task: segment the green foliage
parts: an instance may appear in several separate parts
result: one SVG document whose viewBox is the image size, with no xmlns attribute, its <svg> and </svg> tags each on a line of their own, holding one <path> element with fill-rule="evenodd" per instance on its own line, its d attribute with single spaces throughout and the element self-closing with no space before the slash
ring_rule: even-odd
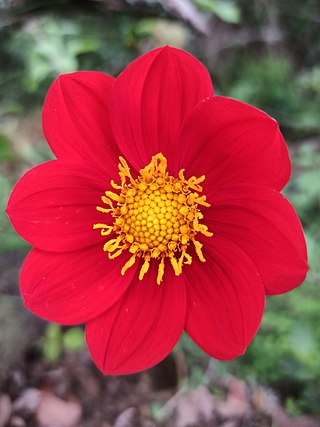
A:
<svg viewBox="0 0 320 427">
<path fill-rule="evenodd" d="M 241 19 L 241 11 L 238 4 L 234 1 L 230 0 L 225 1 L 221 0 L 195 0 L 195 3 L 198 8 L 204 11 L 213 13 L 215 15 L 223 21 L 227 23 L 236 24 L 240 23 Z"/>
<path fill-rule="evenodd" d="M 58 359 L 61 353 L 62 347 L 62 334 L 60 325 L 55 324 L 51 323 L 47 327 L 45 337 L 43 343 L 42 350 L 44 358 L 48 361 L 54 361 Z"/>
<path fill-rule="evenodd" d="M 42 352 L 45 359 L 50 362 L 53 362 L 59 359 L 63 351 L 79 351 L 84 347 L 85 343 L 84 335 L 82 327 L 71 327 L 64 330 L 61 326 L 54 323 L 49 323 L 47 327 L 42 346 Z"/>
<path fill-rule="evenodd" d="M 67 73 L 77 70 L 78 66 L 76 55 L 78 54 L 80 46 L 77 46 L 76 40 L 77 32 L 77 28 L 76 24 L 66 20 L 57 21 L 48 17 L 44 17 L 30 22 L 26 26 L 24 32 L 16 33 L 16 37 L 13 41 L 13 48 L 19 52 L 25 64 L 26 70 L 26 75 L 24 83 L 26 90 L 30 92 L 35 92 L 39 89 L 39 84 L 51 75 L 52 78 L 62 73 Z M 25 45 L 23 52 L 19 47 Z"/>
<path fill-rule="evenodd" d="M 308 72 L 295 73 L 292 61 L 284 56 L 260 55 L 256 58 L 244 54 L 240 60 L 236 56 L 237 66 L 232 67 L 231 72 L 224 75 L 221 80 L 222 92 L 229 96 L 257 106 L 276 118 L 284 128 L 290 129 L 293 135 L 300 137 L 305 134 L 311 134 L 320 130 L 320 111 L 319 68 L 317 67 Z"/>
<path fill-rule="evenodd" d="M 3 103 L 7 111 L 22 111 L 30 105 L 42 104 L 46 92 L 53 79 L 60 74 L 86 69 L 106 71 L 110 74 L 117 74 L 135 56 L 131 49 L 140 40 L 153 30 L 153 20 L 139 20 L 129 16 L 115 15 L 111 17 L 88 12 L 84 13 L 80 8 L 72 13 L 60 14 L 40 14 L 28 20 L 13 32 L 0 32 L 1 47 L 0 52 L 5 62 L 4 66 L 0 71 L 0 89 L 3 95 Z"/>
<path fill-rule="evenodd" d="M 255 104 L 259 104 L 265 108 L 271 108 L 280 111 L 295 111 L 297 107 L 297 100 L 295 96 L 295 89 L 292 84 L 293 80 L 293 72 L 291 64 L 287 59 L 280 57 L 263 56 L 259 58 L 246 58 L 245 62 L 241 68 L 241 73 L 228 90 L 228 94 L 233 97 L 239 99 Z"/>
<path fill-rule="evenodd" d="M 75 351 L 80 350 L 84 347 L 85 343 L 83 329 L 79 327 L 75 327 L 68 329 L 63 335 L 63 345 L 66 350 L 68 350 Z"/>
<path fill-rule="evenodd" d="M 156 23 L 156 19 L 142 19 L 138 21 L 134 20 L 126 20 L 125 25 L 121 25 L 123 44 L 129 48 L 134 47 L 138 44 L 141 39 L 151 34 L 154 30 Z"/>
<path fill-rule="evenodd" d="M 163 403 L 155 401 L 151 403 L 150 408 L 149 408 L 152 419 L 159 422 L 162 420 L 163 416 Z"/>
<path fill-rule="evenodd" d="M 7 201 L 9 197 L 13 184 L 10 178 L 0 169 L 0 239 L 1 243 L 0 248 L 0 252 L 4 252 L 12 250 L 26 250 L 28 247 L 27 243 L 25 242 L 15 233 L 5 212 Z"/>
<path fill-rule="evenodd" d="M 320 361 L 318 356 L 320 349 L 320 332 L 318 326 L 320 322 L 320 315 L 318 303 L 320 296 L 320 290 L 314 287 L 308 280 L 304 286 L 286 295 L 269 298 L 266 310 L 260 330 L 247 351 L 245 355 L 230 363 L 229 369 L 242 376 L 254 376 L 254 379 L 277 389 L 285 400 L 288 396 L 302 411 L 306 410 L 316 412 L 318 408 L 312 401 L 306 401 L 305 397 L 312 392 L 320 394 Z"/>
<path fill-rule="evenodd" d="M 13 162 L 15 158 L 14 155 L 9 138 L 5 135 L 4 134 L 0 134 L 0 162 Z"/>
<path fill-rule="evenodd" d="M 311 94 L 315 94 L 316 96 L 320 96 L 320 67 L 318 66 L 315 67 L 309 71 L 304 73 L 300 76 L 300 85 L 307 91 Z"/>
<path fill-rule="evenodd" d="M 291 180 L 285 191 L 285 195 L 288 197 L 295 207 L 298 213 L 304 227 L 307 241 L 310 270 L 310 278 L 316 277 L 320 275 L 320 267 L 319 263 L 320 255 L 320 230 L 319 226 L 320 210 L 320 148 L 318 144 L 311 142 L 302 145 L 297 148 L 293 154 L 292 158 L 299 171 Z"/>
</svg>

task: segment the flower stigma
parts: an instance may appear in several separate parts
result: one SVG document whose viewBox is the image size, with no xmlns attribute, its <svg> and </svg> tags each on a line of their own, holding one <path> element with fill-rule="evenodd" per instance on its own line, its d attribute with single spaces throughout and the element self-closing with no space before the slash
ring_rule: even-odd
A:
<svg viewBox="0 0 320 427">
<path fill-rule="evenodd" d="M 201 196 L 197 193 L 203 192 L 200 184 L 204 181 L 205 175 L 198 178 L 193 176 L 187 180 L 184 176 L 184 169 L 179 170 L 178 178 L 170 177 L 167 171 L 167 160 L 161 152 L 152 157 L 151 161 L 147 166 L 140 170 L 140 174 L 135 180 L 132 176 L 125 158 L 119 157 L 119 174 L 121 181 L 121 186 L 111 180 L 111 186 L 119 192 L 108 191 L 101 197 L 103 204 L 108 207 L 96 206 L 98 211 L 114 216 L 113 225 L 99 223 L 93 224 L 93 229 L 99 229 L 102 236 L 106 236 L 115 233 L 103 246 L 103 250 L 108 253 L 109 259 L 113 259 L 120 255 L 123 251 L 128 250 L 132 255 L 122 268 L 121 272 L 122 276 L 140 258 L 144 261 L 140 270 L 139 279 L 142 280 L 149 268 L 151 259 L 159 260 L 157 279 L 158 286 L 163 281 L 165 261 L 166 257 L 173 268 L 175 275 L 180 276 L 184 264 L 191 264 L 193 258 L 187 251 L 191 243 L 194 245 L 195 251 L 200 261 L 205 262 L 202 250 L 202 244 L 195 238 L 197 233 L 201 233 L 206 236 L 210 237 L 214 234 L 209 231 L 207 226 L 198 222 L 203 218 L 203 214 L 199 211 L 199 206 L 209 207 L 205 194 Z"/>
</svg>

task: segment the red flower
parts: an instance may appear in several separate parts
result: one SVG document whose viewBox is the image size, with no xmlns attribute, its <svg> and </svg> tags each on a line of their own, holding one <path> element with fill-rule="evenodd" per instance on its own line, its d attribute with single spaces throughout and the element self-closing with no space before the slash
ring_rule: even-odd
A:
<svg viewBox="0 0 320 427">
<path fill-rule="evenodd" d="M 258 329 L 264 308 L 265 294 L 279 294 L 293 289 L 304 280 L 307 269 L 305 240 L 299 220 L 293 208 L 280 193 L 290 176 L 290 162 L 286 146 L 276 122 L 262 111 L 235 100 L 214 95 L 208 72 L 195 58 L 183 51 L 167 47 L 152 51 L 134 62 L 115 79 L 99 72 L 80 72 L 59 76 L 49 91 L 43 109 L 43 129 L 49 144 L 57 159 L 35 167 L 18 182 L 10 198 L 7 211 L 17 232 L 35 247 L 27 257 L 21 272 L 21 290 L 25 306 L 38 315 L 48 320 L 70 325 L 85 322 L 88 346 L 98 367 L 105 373 L 120 374 L 133 372 L 148 368 L 162 360 L 175 345 L 183 330 L 209 355 L 218 359 L 232 359 L 243 353 Z"/>
</svg>

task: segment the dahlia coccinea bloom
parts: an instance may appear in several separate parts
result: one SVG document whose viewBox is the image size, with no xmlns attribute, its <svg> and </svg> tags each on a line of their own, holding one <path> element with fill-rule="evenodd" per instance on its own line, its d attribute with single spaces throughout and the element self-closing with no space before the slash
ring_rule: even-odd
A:
<svg viewBox="0 0 320 427">
<path fill-rule="evenodd" d="M 151 51 L 133 62 L 116 78 L 97 72 L 78 72 L 60 76 L 48 91 L 43 110 L 43 127 L 46 138 L 57 159 L 40 165 L 26 173 L 14 188 L 8 204 L 7 212 L 16 231 L 34 246 L 24 263 L 21 274 L 21 290 L 25 306 L 44 319 L 69 325 L 85 322 L 87 343 L 94 361 L 104 373 L 123 374 L 149 368 L 164 358 L 176 344 L 183 330 L 209 355 L 218 359 L 229 360 L 243 353 L 257 331 L 263 313 L 266 294 L 280 294 L 295 288 L 304 280 L 307 270 L 307 255 L 303 231 L 294 209 L 280 193 L 290 176 L 290 162 L 286 146 L 275 120 L 259 110 L 236 100 L 214 95 L 209 74 L 201 63 L 184 51 L 166 47 Z"/>
</svg>

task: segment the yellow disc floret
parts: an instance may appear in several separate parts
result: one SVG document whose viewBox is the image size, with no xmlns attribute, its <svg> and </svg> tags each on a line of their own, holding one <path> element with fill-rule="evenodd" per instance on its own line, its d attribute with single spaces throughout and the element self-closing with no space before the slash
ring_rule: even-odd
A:
<svg viewBox="0 0 320 427">
<path fill-rule="evenodd" d="M 191 264 L 193 258 L 187 252 L 189 245 L 193 243 L 197 255 L 201 261 L 206 262 L 201 249 L 203 245 L 195 239 L 197 233 L 199 232 L 206 236 L 212 236 L 207 227 L 199 222 L 203 217 L 198 206 L 210 206 L 206 201 L 206 196 L 198 196 L 202 189 L 201 184 L 205 177 L 184 179 L 184 169 L 180 170 L 177 178 L 168 175 L 166 158 L 160 153 L 152 157 L 151 163 L 141 170 L 137 179 L 133 179 L 126 161 L 120 156 L 119 173 L 121 180 L 121 186 L 111 181 L 112 187 L 119 192 L 106 191 L 101 200 L 107 207 L 97 206 L 97 210 L 113 216 L 115 221 L 112 226 L 100 223 L 94 224 L 93 229 L 99 229 L 102 236 L 106 236 L 114 233 L 113 237 L 104 244 L 103 249 L 110 259 L 114 259 L 127 249 L 133 254 L 120 271 L 122 275 L 140 258 L 144 260 L 138 277 L 140 281 L 148 271 L 151 259 L 159 260 L 157 283 L 160 284 L 164 275 L 164 265 L 167 257 L 177 276 L 181 274 L 183 264 Z"/>
</svg>

